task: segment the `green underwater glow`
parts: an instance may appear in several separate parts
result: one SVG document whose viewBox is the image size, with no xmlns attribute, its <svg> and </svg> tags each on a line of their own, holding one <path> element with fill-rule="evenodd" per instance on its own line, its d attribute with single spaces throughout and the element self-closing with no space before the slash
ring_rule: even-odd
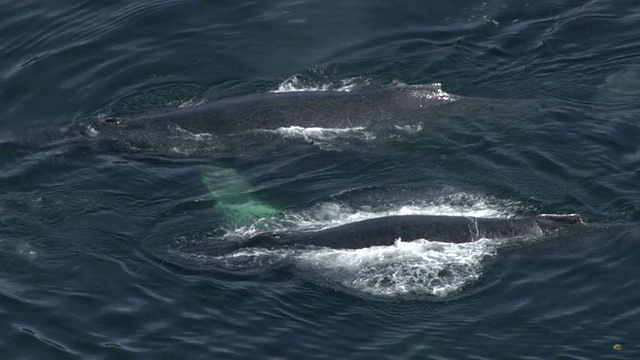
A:
<svg viewBox="0 0 640 360">
<path fill-rule="evenodd" d="M 212 166 L 208 166 L 203 173 L 202 180 L 207 188 L 212 199 L 214 199 L 216 204 L 214 209 L 224 220 L 226 224 L 238 227 L 252 225 L 259 219 L 271 217 L 279 213 L 278 209 L 255 197 L 255 188 L 234 169 Z"/>
</svg>

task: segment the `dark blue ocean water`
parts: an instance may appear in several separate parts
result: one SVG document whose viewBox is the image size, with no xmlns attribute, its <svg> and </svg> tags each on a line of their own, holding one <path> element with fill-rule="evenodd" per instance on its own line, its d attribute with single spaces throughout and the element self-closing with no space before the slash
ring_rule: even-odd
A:
<svg viewBox="0 0 640 360">
<path fill-rule="evenodd" d="M 0 2 L 0 359 L 106 358 L 130 359 L 636 359 L 640 358 L 640 249 L 640 127 L 640 5 L 635 1 L 322 1 L 219 2 L 203 1 L 23 1 Z M 260 139 L 243 139 L 220 151 L 203 146 L 199 137 L 162 151 L 101 147 L 63 140 L 62 132 L 89 118 L 120 117 L 205 104 L 240 95 L 306 90 L 362 91 L 396 86 L 441 83 L 443 91 L 473 99 L 477 107 L 417 125 L 376 131 L 285 128 Z M 543 213 L 579 213 L 590 227 L 547 238 L 500 243 L 488 240 L 468 244 L 404 243 L 391 247 L 354 250 L 249 250 L 221 258 L 186 255 L 179 250 L 187 244 L 203 244 L 222 236 L 245 236 L 266 228 L 320 228 L 388 214 L 438 214 L 501 217 L 528 216 Z M 263 218 L 231 226 L 223 202 L 237 196 Z"/>
</svg>

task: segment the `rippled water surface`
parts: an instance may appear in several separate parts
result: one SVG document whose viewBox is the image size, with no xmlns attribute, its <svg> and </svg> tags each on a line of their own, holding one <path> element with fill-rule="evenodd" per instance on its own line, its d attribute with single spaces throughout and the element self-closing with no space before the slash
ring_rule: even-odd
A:
<svg viewBox="0 0 640 360">
<path fill-rule="evenodd" d="M 446 2 L 324 1 L 212 2 L 206 1 L 0 1 L 0 276 L 0 359 L 102 358 L 331 359 L 639 359 L 640 271 L 640 191 L 640 126 L 640 6 L 634 1 L 452 1 Z M 377 126 L 317 127 L 287 126 L 228 135 L 190 131 L 175 125 L 155 134 L 146 130 L 104 143 L 91 138 L 91 122 L 210 105 L 222 99 L 255 94 L 332 90 L 352 93 L 407 87 L 435 89 L 438 82 L 443 88 L 435 94 L 457 100 L 451 106 L 410 119 L 388 118 Z M 576 231 L 502 241 L 489 239 L 463 244 L 400 240 L 393 246 L 341 250 L 324 248 L 247 248 L 216 257 L 182 250 L 218 241 L 237 241 L 262 231 L 313 231 L 380 216 L 422 214 L 491 217 L 525 217 L 543 213 L 578 213 L 588 225 Z"/>
</svg>

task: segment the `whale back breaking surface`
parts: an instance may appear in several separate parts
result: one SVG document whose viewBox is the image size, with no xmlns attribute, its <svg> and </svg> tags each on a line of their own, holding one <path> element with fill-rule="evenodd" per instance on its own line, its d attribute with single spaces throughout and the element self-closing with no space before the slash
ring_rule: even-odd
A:
<svg viewBox="0 0 640 360">
<path fill-rule="evenodd" d="M 268 234 L 275 238 L 275 244 L 291 244 L 320 246 L 341 249 L 354 249 L 375 246 L 385 246 L 392 245 L 398 239 L 409 241 L 420 239 L 443 242 L 454 243 L 472 242 L 484 238 L 500 239 L 521 236 L 534 236 L 543 234 L 543 231 L 533 218 L 522 219 L 482 218 L 455 216 L 402 215 L 364 220 L 314 232 L 296 232 L 284 234 Z M 250 239 L 247 245 L 254 246 L 259 238 Z M 269 243 L 263 239 L 263 246 Z"/>
<path fill-rule="evenodd" d="M 90 125 L 91 129 L 84 132 L 93 137 L 103 137 L 124 136 L 131 132 L 164 132 L 168 134 L 177 127 L 192 133 L 207 133 L 215 135 L 226 135 L 254 129 L 274 129 L 291 126 L 333 128 L 346 128 L 372 126 L 380 123 L 395 124 L 404 124 L 410 122 L 419 122 L 418 117 L 428 109 L 454 102 L 462 98 L 442 91 L 439 84 L 418 86 L 402 86 L 362 92 L 318 91 L 261 94 L 225 99 L 210 104 L 189 108 L 183 108 L 167 112 L 147 114 L 132 118 L 118 119 L 112 118 L 97 120 Z"/>
<path fill-rule="evenodd" d="M 316 231 L 298 231 L 281 233 L 271 232 L 258 234 L 243 242 L 230 244 L 220 241 L 195 248 L 187 249 L 187 252 L 208 255 L 218 255 L 243 248 L 276 248 L 288 246 L 303 246 L 326 247 L 336 249 L 356 249 L 374 246 L 391 246 L 399 239 L 403 241 L 425 240 L 452 243 L 463 243 L 476 241 L 485 238 L 498 240 L 520 237 L 537 237 L 564 228 L 583 224 L 579 215 L 571 214 L 567 215 L 543 215 L 525 218 L 482 218 L 458 216 L 423 215 L 398 215 L 364 220 Z"/>
</svg>

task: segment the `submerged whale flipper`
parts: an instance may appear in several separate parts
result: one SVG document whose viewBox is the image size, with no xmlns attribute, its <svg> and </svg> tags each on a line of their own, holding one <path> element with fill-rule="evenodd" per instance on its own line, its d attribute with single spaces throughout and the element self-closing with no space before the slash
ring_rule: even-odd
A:
<svg viewBox="0 0 640 360">
<path fill-rule="evenodd" d="M 253 186 L 233 169 L 213 166 L 208 166 L 202 176 L 202 181 L 209 190 L 209 195 L 215 202 L 214 210 L 224 219 L 225 224 L 237 227 L 252 225 L 259 218 L 272 217 L 280 211 L 255 197 Z"/>
<path fill-rule="evenodd" d="M 327 247 L 337 249 L 356 249 L 374 246 L 391 246 L 398 240 L 409 241 L 424 239 L 431 241 L 454 243 L 474 242 L 483 238 L 498 239 L 544 235 L 559 229 L 583 224 L 579 215 L 570 214 L 568 215 L 541 215 L 534 217 L 513 219 L 499 218 L 483 218 L 455 216 L 420 215 L 390 216 L 359 221 L 317 231 L 269 232 L 258 234 L 245 241 L 231 244 L 219 240 L 214 244 L 187 249 L 187 252 L 209 255 L 219 255 L 243 248 L 276 248 L 286 246 L 304 246 Z"/>
</svg>

